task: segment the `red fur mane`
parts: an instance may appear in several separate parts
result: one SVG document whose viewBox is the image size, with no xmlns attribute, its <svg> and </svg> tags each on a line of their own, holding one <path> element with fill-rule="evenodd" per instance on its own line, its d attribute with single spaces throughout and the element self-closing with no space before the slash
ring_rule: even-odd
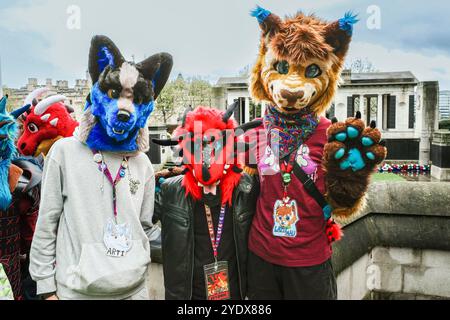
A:
<svg viewBox="0 0 450 320">
<path fill-rule="evenodd" d="M 222 203 L 231 205 L 233 192 L 241 178 L 241 174 L 231 169 L 234 167 L 240 170 L 242 166 L 234 156 L 234 145 L 237 141 L 237 137 L 234 136 L 234 130 L 237 126 L 236 120 L 230 119 L 226 124 L 223 120 L 224 112 L 214 109 L 203 107 L 198 107 L 195 111 L 188 113 L 183 127 L 179 127 L 175 132 L 175 136 L 181 136 L 194 133 L 193 139 L 184 139 L 180 144 L 183 150 L 185 160 L 189 160 L 188 164 L 185 163 L 184 166 L 187 172 L 183 180 L 183 186 L 186 190 L 186 196 L 190 195 L 196 200 L 202 199 L 202 189 L 199 184 L 207 185 L 197 175 L 202 164 L 195 164 L 195 158 L 190 151 L 188 147 L 188 142 L 192 142 L 206 134 L 211 134 L 215 136 L 222 133 L 226 129 L 231 133 L 224 146 L 219 158 L 223 160 L 221 164 L 213 161 L 211 168 L 213 178 L 207 182 L 211 184 L 221 181 L 219 187 L 221 191 Z M 231 167 L 224 176 L 224 168 L 227 163 Z"/>
</svg>

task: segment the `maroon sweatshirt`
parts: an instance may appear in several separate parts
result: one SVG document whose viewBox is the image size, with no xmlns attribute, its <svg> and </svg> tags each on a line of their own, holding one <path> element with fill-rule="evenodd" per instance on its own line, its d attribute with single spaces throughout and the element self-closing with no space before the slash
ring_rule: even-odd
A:
<svg viewBox="0 0 450 320">
<path fill-rule="evenodd" d="M 269 263 L 289 267 L 306 267 L 319 265 L 330 259 L 332 250 L 327 238 L 325 229 L 326 225 L 322 209 L 308 193 L 299 179 L 293 173 L 291 182 L 288 188 L 288 195 L 290 199 L 286 210 L 277 210 L 282 202 L 284 194 L 284 188 L 280 171 L 279 160 L 274 156 L 265 139 L 259 139 L 256 157 L 260 179 L 261 191 L 257 206 L 257 210 L 249 238 L 249 249 L 255 254 Z M 321 166 L 324 146 L 327 142 L 327 130 L 332 123 L 326 118 L 322 118 L 316 130 L 312 135 L 297 151 L 296 160 L 307 174 L 315 181 L 316 185 L 321 192 L 325 194 L 325 187 L 324 172 Z M 296 203 L 296 211 L 290 205 L 293 199 Z"/>
</svg>

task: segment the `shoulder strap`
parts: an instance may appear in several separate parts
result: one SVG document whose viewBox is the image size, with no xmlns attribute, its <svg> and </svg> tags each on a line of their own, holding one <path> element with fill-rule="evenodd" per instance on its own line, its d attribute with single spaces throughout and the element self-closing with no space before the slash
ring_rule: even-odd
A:
<svg viewBox="0 0 450 320">
<path fill-rule="evenodd" d="M 328 220 L 331 216 L 332 209 L 326 200 L 324 196 L 319 190 L 312 179 L 307 175 L 295 160 L 293 171 L 295 175 L 302 183 L 305 189 L 308 193 L 318 204 L 322 209 L 324 213 L 325 219 Z"/>
</svg>

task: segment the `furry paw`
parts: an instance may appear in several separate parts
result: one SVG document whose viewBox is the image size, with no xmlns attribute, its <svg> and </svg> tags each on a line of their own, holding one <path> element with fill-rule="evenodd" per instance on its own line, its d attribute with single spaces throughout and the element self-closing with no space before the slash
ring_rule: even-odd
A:
<svg viewBox="0 0 450 320">
<path fill-rule="evenodd" d="M 176 167 L 168 169 L 156 173 L 155 176 L 155 185 L 156 183 L 155 190 L 157 194 L 161 191 L 161 187 L 162 185 L 167 179 L 181 175 L 184 175 L 185 173 L 184 169 L 180 167 Z"/>
<path fill-rule="evenodd" d="M 377 127 L 374 120 L 368 128 L 361 119 L 361 114 L 358 112 L 355 118 L 350 118 L 343 122 L 338 122 L 337 119 L 333 119 L 333 124 L 328 130 L 329 143 L 325 147 L 325 158 L 330 167 L 346 171 L 350 170 L 354 172 L 367 171 L 371 171 L 386 158 L 387 151 L 381 140 L 381 134 Z"/>
</svg>

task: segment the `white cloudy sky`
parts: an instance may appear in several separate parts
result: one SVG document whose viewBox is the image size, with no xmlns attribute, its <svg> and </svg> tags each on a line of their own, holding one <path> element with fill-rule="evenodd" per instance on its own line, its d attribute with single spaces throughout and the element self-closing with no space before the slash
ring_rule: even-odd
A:
<svg viewBox="0 0 450 320">
<path fill-rule="evenodd" d="M 368 58 L 379 71 L 397 71 L 410 70 L 421 80 L 439 80 L 442 89 L 450 89 L 450 2 L 439 0 L 343 0 L 337 1 L 325 0 L 157 0 L 0 0 L 0 55 L 2 59 L 4 84 L 14 87 L 22 86 L 28 77 L 38 77 L 42 82 L 46 78 L 73 80 L 85 76 L 90 38 L 96 34 L 105 34 L 113 39 L 129 60 L 133 54 L 138 61 L 157 51 L 166 51 L 173 54 L 175 61 L 174 75 L 181 73 L 186 76 L 197 75 L 213 81 L 222 76 L 234 76 L 241 69 L 255 60 L 259 36 L 258 24 L 248 13 L 257 3 L 280 15 L 292 14 L 299 10 L 313 12 L 330 20 L 340 18 L 348 9 L 359 13 L 361 21 L 357 26 L 349 58 Z M 77 5 L 81 10 L 81 30 L 70 30 L 65 26 L 68 18 L 67 8 L 71 5 Z M 371 30 L 367 27 L 368 9 L 373 4 L 381 9 L 381 30 Z"/>
</svg>

